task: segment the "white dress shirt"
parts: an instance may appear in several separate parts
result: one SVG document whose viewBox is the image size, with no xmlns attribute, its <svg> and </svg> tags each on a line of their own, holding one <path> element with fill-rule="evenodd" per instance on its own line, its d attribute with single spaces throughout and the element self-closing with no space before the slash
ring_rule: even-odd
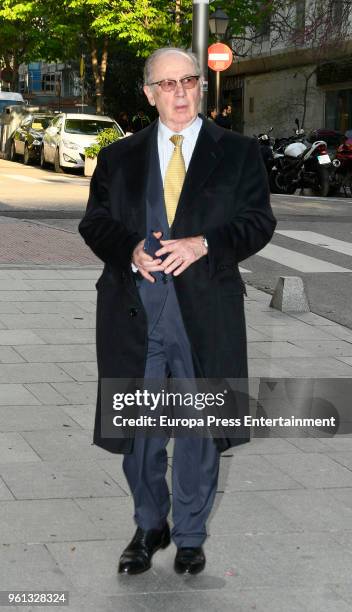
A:
<svg viewBox="0 0 352 612">
<path fill-rule="evenodd" d="M 165 178 L 166 170 L 174 150 L 174 146 L 170 139 L 170 137 L 176 134 L 160 121 L 159 117 L 158 128 L 158 153 L 160 165 L 160 169 L 163 183 Z M 190 125 L 180 132 L 177 132 L 177 135 L 183 135 L 184 139 L 182 143 L 182 152 L 185 164 L 186 172 L 188 168 L 202 124 L 202 120 L 198 115 Z M 132 271 L 136 273 L 139 269 L 131 262 Z"/>
<path fill-rule="evenodd" d="M 176 134 L 184 136 L 184 139 L 182 143 L 182 152 L 185 163 L 186 172 L 187 171 L 194 149 L 202 124 L 202 120 L 198 115 L 191 124 L 180 132 L 174 132 L 161 122 L 160 117 L 158 124 L 158 150 L 161 174 L 164 185 L 165 176 L 168 165 L 174 150 L 174 146 L 170 139 L 170 137 Z"/>
</svg>

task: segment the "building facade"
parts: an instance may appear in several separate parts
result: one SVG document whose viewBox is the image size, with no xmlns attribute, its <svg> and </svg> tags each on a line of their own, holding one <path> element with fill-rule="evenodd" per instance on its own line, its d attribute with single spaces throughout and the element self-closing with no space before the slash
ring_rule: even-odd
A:
<svg viewBox="0 0 352 612">
<path fill-rule="evenodd" d="M 290 135 L 295 127 L 295 117 L 303 125 L 306 131 L 324 127 L 344 131 L 352 129 L 352 37 L 350 6 L 349 0 L 297 0 L 293 2 L 285 2 L 277 0 L 272 13 L 261 26 L 261 31 L 247 32 L 246 39 L 237 38 L 232 41 L 235 58 L 233 65 L 223 74 L 222 86 L 223 98 L 232 102 L 234 110 L 234 128 L 249 136 L 263 132 L 273 125 L 275 137 Z"/>
</svg>

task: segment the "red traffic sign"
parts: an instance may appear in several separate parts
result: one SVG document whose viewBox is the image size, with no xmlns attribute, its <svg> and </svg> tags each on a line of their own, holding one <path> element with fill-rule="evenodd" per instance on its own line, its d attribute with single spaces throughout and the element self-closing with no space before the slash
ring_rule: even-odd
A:
<svg viewBox="0 0 352 612">
<path fill-rule="evenodd" d="M 233 53 L 230 47 L 222 43 L 216 43 L 211 45 L 208 49 L 208 67 L 213 70 L 218 72 L 226 70 L 232 63 L 233 59 Z"/>
</svg>

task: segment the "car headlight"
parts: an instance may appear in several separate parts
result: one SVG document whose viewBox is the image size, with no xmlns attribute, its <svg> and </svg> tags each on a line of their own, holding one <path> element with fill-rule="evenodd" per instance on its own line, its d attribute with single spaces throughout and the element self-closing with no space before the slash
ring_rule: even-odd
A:
<svg viewBox="0 0 352 612">
<path fill-rule="evenodd" d="M 70 149 L 77 150 L 79 149 L 79 146 L 75 143 L 67 140 L 63 140 L 62 142 L 65 147 Z"/>
</svg>

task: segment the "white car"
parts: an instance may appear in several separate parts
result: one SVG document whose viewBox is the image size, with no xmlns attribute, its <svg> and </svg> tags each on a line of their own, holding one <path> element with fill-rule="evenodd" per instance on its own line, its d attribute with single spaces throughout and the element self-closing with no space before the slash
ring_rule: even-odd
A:
<svg viewBox="0 0 352 612">
<path fill-rule="evenodd" d="M 40 163 L 43 168 L 50 164 L 54 165 L 55 172 L 62 172 L 62 170 L 72 168 L 84 168 L 85 152 L 85 148 L 96 142 L 96 136 L 103 130 L 109 128 L 115 128 L 120 137 L 124 137 L 125 135 L 122 129 L 115 120 L 107 116 L 72 113 L 61 113 L 56 116 L 44 133 L 40 156 Z"/>
</svg>

